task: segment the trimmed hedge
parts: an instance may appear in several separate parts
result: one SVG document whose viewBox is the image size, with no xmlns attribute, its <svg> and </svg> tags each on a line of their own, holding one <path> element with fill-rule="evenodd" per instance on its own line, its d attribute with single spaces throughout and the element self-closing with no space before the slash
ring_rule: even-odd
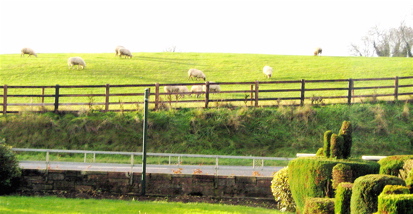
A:
<svg viewBox="0 0 413 214">
<path fill-rule="evenodd" d="M 277 202 L 277 207 L 279 210 L 283 210 L 291 212 L 295 212 L 295 208 L 296 206 L 294 201 L 292 197 L 290 187 L 288 183 L 288 167 L 285 167 L 275 173 L 271 182 L 271 189 L 276 202 Z"/>
<path fill-rule="evenodd" d="M 378 213 L 381 214 L 413 214 L 413 194 L 382 194 L 378 196 Z"/>
<path fill-rule="evenodd" d="M 381 194 L 409 194 L 410 192 L 408 187 L 399 185 L 386 185 L 383 190 Z"/>
<path fill-rule="evenodd" d="M 335 198 L 335 213 L 340 214 L 350 214 L 350 204 L 352 192 L 353 183 L 344 182 L 342 183 L 340 183 L 337 188 Z"/>
<path fill-rule="evenodd" d="M 389 175 L 398 176 L 401 169 L 403 169 L 403 166 L 406 160 L 413 159 L 413 155 L 396 155 L 394 156 L 389 156 L 378 161 L 378 162 L 380 165 L 380 174 L 384 174 Z"/>
<path fill-rule="evenodd" d="M 304 157 L 300 158 L 297 158 L 289 162 L 289 168 L 288 173 L 291 192 L 297 207 L 297 211 L 300 212 L 303 210 L 305 203 L 305 198 L 310 197 L 319 198 L 328 197 L 334 197 L 334 192 L 332 186 L 332 175 L 333 167 L 340 163 L 348 165 L 352 170 L 352 176 L 351 181 L 360 176 L 368 174 L 374 174 L 379 172 L 379 165 L 375 162 L 359 160 L 332 159 L 321 157 Z"/>
<path fill-rule="evenodd" d="M 352 171 L 350 166 L 346 164 L 339 163 L 333 167 L 332 176 L 332 185 L 333 189 L 336 189 L 339 184 L 343 182 L 351 182 L 353 181 L 352 176 Z"/>
<path fill-rule="evenodd" d="M 375 174 L 366 175 L 358 178 L 354 181 L 353 189 L 351 199 L 351 214 L 358 214 L 373 213 L 377 211 L 378 203 L 378 196 L 383 190 L 386 185 L 405 185 L 405 182 L 401 179 L 395 176 Z"/>
<path fill-rule="evenodd" d="M 307 198 L 306 200 L 303 214 L 334 214 L 334 199 L 330 198 Z"/>
<path fill-rule="evenodd" d="M 4 139 L 0 139 L 0 165 L 1 163 L 0 172 L 0 195 L 7 194 L 13 192 L 15 188 L 16 190 L 21 175 L 21 171 L 19 167 L 18 161 L 11 149 L 11 146 L 6 145 Z"/>
</svg>

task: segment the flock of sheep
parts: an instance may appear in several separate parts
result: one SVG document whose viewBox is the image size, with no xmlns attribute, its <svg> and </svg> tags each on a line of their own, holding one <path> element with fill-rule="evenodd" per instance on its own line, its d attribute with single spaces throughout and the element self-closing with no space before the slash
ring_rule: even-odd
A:
<svg viewBox="0 0 413 214">
<path fill-rule="evenodd" d="M 83 69 L 86 65 L 85 61 L 80 57 L 70 57 L 67 62 L 70 70 L 74 66 Z M 187 86 L 172 85 L 173 86 L 165 86 L 163 90 L 167 93 L 189 93 Z M 194 79 L 196 80 L 201 79 L 206 81 L 206 75 L 200 70 L 194 68 L 188 69 L 188 79 Z M 129 50 L 122 46 L 117 46 L 115 49 L 115 56 L 119 56 L 121 58 L 122 56 L 132 58 L 132 54 Z M 200 94 L 206 91 L 206 85 L 193 85 L 190 90 L 191 94 L 196 93 L 198 98 Z M 22 48 L 21 51 L 21 55 L 22 57 L 28 53 L 29 57 L 33 55 L 33 56 L 37 57 L 37 55 L 33 49 L 29 48 Z M 272 78 L 273 68 L 269 66 L 263 66 L 263 74 L 268 78 Z M 220 85 L 216 84 L 210 84 L 209 87 L 209 92 L 217 93 L 221 91 Z M 322 49 L 317 47 L 314 52 L 314 56 L 317 56 L 322 53 Z M 209 83 L 214 83 L 213 81 Z"/>
</svg>

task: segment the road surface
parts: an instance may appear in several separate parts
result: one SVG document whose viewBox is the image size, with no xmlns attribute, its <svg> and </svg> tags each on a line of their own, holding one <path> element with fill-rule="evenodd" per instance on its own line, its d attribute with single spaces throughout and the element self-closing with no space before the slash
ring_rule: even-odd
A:
<svg viewBox="0 0 413 214">
<path fill-rule="evenodd" d="M 272 176 L 273 173 L 284 167 L 264 166 L 265 167 L 258 166 L 254 167 L 250 166 L 220 166 L 216 169 L 214 165 L 151 165 L 147 164 L 146 173 L 159 173 L 182 174 L 195 174 L 214 175 L 237 176 Z M 130 164 L 95 163 L 64 162 L 50 162 L 48 166 L 45 161 L 20 161 L 20 167 L 26 169 L 39 169 L 66 170 L 91 171 L 104 171 L 127 172 L 133 171 L 134 172 L 142 172 L 142 164 L 137 164 L 132 167 Z"/>
</svg>

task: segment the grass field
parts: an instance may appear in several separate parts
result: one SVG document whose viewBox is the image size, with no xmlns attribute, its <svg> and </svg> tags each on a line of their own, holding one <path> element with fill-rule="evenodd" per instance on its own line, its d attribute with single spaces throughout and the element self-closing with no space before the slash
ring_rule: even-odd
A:
<svg viewBox="0 0 413 214">
<path fill-rule="evenodd" d="M 262 74 L 262 66 L 267 65 L 273 66 L 274 70 L 272 81 L 287 81 L 328 79 L 369 78 L 377 78 L 413 75 L 413 64 L 410 58 L 383 58 L 294 56 L 251 54 L 199 53 L 176 53 L 164 52 L 162 53 L 134 53 L 134 58 L 126 59 L 115 57 L 113 53 L 85 54 L 38 54 L 39 58 L 31 57 L 21 57 L 17 54 L 7 55 L 0 55 L 1 71 L 0 85 L 19 86 L 86 85 L 105 85 L 134 84 L 201 83 L 201 81 L 188 80 L 187 71 L 191 68 L 196 68 L 204 71 L 208 81 L 223 82 L 248 82 L 257 81 L 264 82 L 269 80 Z M 80 56 L 88 63 L 85 70 L 69 70 L 66 61 L 70 56 Z M 89 96 L 91 97 L 71 97 L 61 98 L 61 103 L 83 102 L 84 103 L 103 102 L 104 98 Z M 69 94 L 100 94 L 104 93 L 104 88 L 89 88 L 87 89 L 65 89 L 60 93 Z M 260 84 L 260 90 L 271 89 L 300 89 L 300 84 L 286 85 L 272 85 Z M 280 92 L 276 94 L 266 93 L 260 93 L 260 98 L 269 97 L 300 97 L 299 92 Z M 306 88 L 333 87 L 346 87 L 347 82 L 341 83 L 307 83 Z M 110 93 L 143 93 L 145 87 L 140 88 L 112 88 Z M 329 91 L 327 92 L 312 92 L 306 96 L 345 96 L 347 91 Z M 217 100 L 232 98 L 243 99 L 249 94 L 241 93 L 235 94 L 218 94 L 210 97 Z M 40 89 L 9 89 L 9 94 L 40 94 Z M 9 98 L 8 103 L 38 103 L 40 98 Z M 117 102 L 142 101 L 144 98 L 113 96 L 109 102 Z M 249 90 L 249 85 L 224 85 L 221 90 Z M 384 90 L 367 90 L 359 93 L 364 94 L 391 93 L 392 89 Z M 121 103 L 114 108 L 138 109 L 140 106 L 128 105 L 123 107 Z M 359 87 L 370 86 L 376 84 L 367 82 L 363 85 L 356 85 Z M 45 94 L 53 94 L 55 89 L 46 89 Z M 383 81 L 382 85 L 393 85 L 391 81 Z M 53 103 L 53 98 L 46 98 L 45 103 Z M 202 102 L 197 104 L 193 102 L 190 106 L 203 106 Z M 410 92 L 410 88 L 401 88 L 400 94 L 404 90 Z M 400 84 L 407 84 L 408 80 L 401 80 Z M 274 101 L 265 105 L 274 105 L 277 101 Z M 94 106 L 100 110 L 103 106 Z M 169 98 L 164 98 L 165 102 Z"/>
<path fill-rule="evenodd" d="M 156 201 L 158 202 L 136 201 L 106 200 L 84 199 L 69 199 L 53 197 L 28 197 L 6 196 L 0 196 L 0 213 L 6 214 L 11 213 L 15 214 L 20 213 L 24 214 L 28 213 L 35 214 L 92 214 L 107 214 L 127 214 L 131 213 L 138 214 L 171 214 L 175 213 L 190 214 L 196 213 L 209 214 L 268 214 L 277 214 L 282 212 L 273 209 L 257 208 L 252 207 L 201 203 L 185 203 Z"/>
</svg>

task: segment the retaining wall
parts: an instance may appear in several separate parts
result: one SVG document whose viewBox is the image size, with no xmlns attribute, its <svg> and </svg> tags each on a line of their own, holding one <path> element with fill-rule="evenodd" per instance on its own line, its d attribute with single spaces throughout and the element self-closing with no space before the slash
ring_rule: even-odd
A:
<svg viewBox="0 0 413 214">
<path fill-rule="evenodd" d="M 231 176 L 221 176 L 194 174 L 161 174 L 149 173 L 146 177 L 146 195 L 171 196 L 193 195 L 198 196 L 225 197 L 248 198 L 252 197 L 259 198 L 274 199 L 270 188 L 272 177 Z M 23 169 L 22 172 L 21 184 L 18 192 L 33 194 L 39 193 L 46 194 L 52 194 L 59 191 L 76 192 L 99 192 L 117 195 L 128 194 L 132 194 L 139 195 L 141 191 L 141 173 L 117 172 L 81 171 L 53 170 L 47 170 Z"/>
</svg>

